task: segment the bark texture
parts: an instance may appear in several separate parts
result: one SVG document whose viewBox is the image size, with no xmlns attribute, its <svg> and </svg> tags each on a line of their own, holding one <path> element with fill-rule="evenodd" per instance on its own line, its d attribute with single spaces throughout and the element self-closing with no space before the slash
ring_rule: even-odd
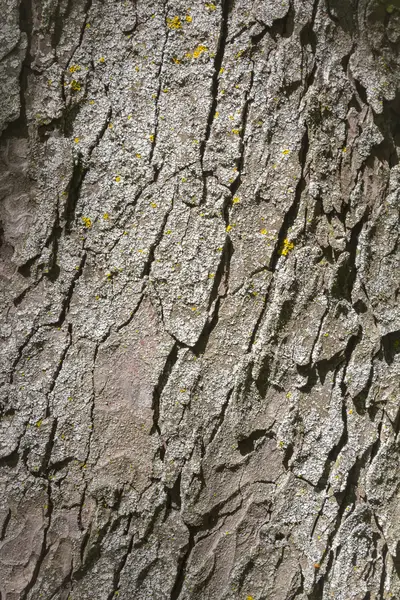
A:
<svg viewBox="0 0 400 600">
<path fill-rule="evenodd" d="M 400 0 L 36 0 L 0 0 L 1 153 L 0 184 L 1 247 L 0 600 L 329 600 L 400 598 L 400 409 L 400 259 L 399 236 L 400 176 Z"/>
</svg>

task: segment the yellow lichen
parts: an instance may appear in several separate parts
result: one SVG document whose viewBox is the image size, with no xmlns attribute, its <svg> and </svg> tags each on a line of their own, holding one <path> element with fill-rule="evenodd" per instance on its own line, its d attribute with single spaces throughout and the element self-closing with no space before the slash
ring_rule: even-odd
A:
<svg viewBox="0 0 400 600">
<path fill-rule="evenodd" d="M 192 21 L 192 16 L 190 15 L 186 15 L 185 20 L 187 21 L 185 22 L 191 23 Z"/>
<path fill-rule="evenodd" d="M 155 207 L 156 209 L 158 205 L 154 202 L 152 202 L 151 205 L 151 207 L 155 209 Z"/>
<path fill-rule="evenodd" d="M 226 68 L 221 67 L 219 71 L 219 74 L 222 75 L 224 73 L 225 69 Z"/>
<path fill-rule="evenodd" d="M 206 3 L 205 5 L 206 9 L 210 10 L 211 11 L 215 11 L 216 9 L 216 5 L 213 3 Z"/>
<path fill-rule="evenodd" d="M 174 17 L 170 18 L 167 18 L 167 27 L 173 30 L 178 30 L 182 28 L 182 24 L 178 15 Z"/>
<path fill-rule="evenodd" d="M 79 137 L 75 137 L 74 140 L 75 143 L 79 143 L 80 139 Z"/>
<path fill-rule="evenodd" d="M 200 57 L 202 53 L 207 51 L 208 49 L 207 47 L 203 45 L 199 45 L 193 52 L 192 56 L 196 59 Z"/>
<path fill-rule="evenodd" d="M 141 154 L 139 153 L 137 153 L 135 154 L 136 158 L 141 159 Z"/>
<path fill-rule="evenodd" d="M 226 227 L 226 231 L 229 233 L 231 231 L 232 227 L 233 226 L 229 225 Z"/>
<path fill-rule="evenodd" d="M 236 135 L 239 135 L 240 131 L 239 129 L 232 129 L 232 133 Z"/>
<path fill-rule="evenodd" d="M 115 179 L 115 180 L 118 184 L 121 180 L 121 177 L 120 176 L 116 176 Z"/>
<path fill-rule="evenodd" d="M 77 80 L 73 79 L 70 83 L 70 86 L 73 91 L 80 91 L 81 89 L 81 85 Z"/>
<path fill-rule="evenodd" d="M 81 67 L 78 65 L 71 65 L 69 68 L 70 73 L 73 73 L 81 70 Z"/>
<path fill-rule="evenodd" d="M 280 251 L 280 254 L 284 256 L 288 255 L 288 254 L 294 247 L 294 243 L 289 240 L 290 239 L 285 238 L 283 241 Z"/>
<path fill-rule="evenodd" d="M 90 218 L 88 217 L 82 217 L 82 221 L 84 225 L 86 228 L 90 228 L 92 226 L 92 222 Z"/>
<path fill-rule="evenodd" d="M 286 156 L 290 154 L 290 150 L 288 149 L 284 149 L 283 151 L 282 149 L 282 153 L 285 157 Z"/>
<path fill-rule="evenodd" d="M 267 235 L 268 231 L 266 229 L 262 229 L 260 233 L 263 235 Z"/>
<path fill-rule="evenodd" d="M 113 123 L 110 122 L 108 125 L 108 128 L 111 129 L 113 128 Z"/>
<path fill-rule="evenodd" d="M 104 57 L 100 57 L 99 62 L 100 63 L 104 63 L 105 62 L 105 58 Z"/>
<path fill-rule="evenodd" d="M 155 138 L 153 134 L 152 133 L 149 137 L 149 138 L 151 142 L 152 143 L 153 143 Z"/>
</svg>

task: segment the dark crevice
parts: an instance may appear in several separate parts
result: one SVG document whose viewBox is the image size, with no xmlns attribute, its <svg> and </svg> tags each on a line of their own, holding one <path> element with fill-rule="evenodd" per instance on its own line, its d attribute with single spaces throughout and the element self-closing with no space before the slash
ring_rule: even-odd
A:
<svg viewBox="0 0 400 600">
<path fill-rule="evenodd" d="M 221 410 L 214 427 L 211 433 L 209 440 L 208 445 L 211 444 L 221 427 L 224 421 L 226 413 L 233 391 L 233 387 L 228 393 L 225 401 L 222 406 Z"/>
<path fill-rule="evenodd" d="M 10 509 L 9 508 L 6 516 L 3 522 L 3 525 L 0 534 L 0 541 L 2 541 L 5 539 L 8 526 L 10 522 L 12 514 Z"/>
<path fill-rule="evenodd" d="M 83 272 L 84 266 L 86 262 L 87 255 L 85 252 L 82 256 L 80 264 L 75 273 L 68 290 L 64 296 L 61 310 L 60 315 L 56 324 L 57 326 L 61 327 L 64 322 L 69 309 L 70 303 L 71 302 L 75 286 L 78 280 Z"/>
<path fill-rule="evenodd" d="M 62 218 L 65 224 L 65 232 L 67 235 L 71 233 L 75 218 L 75 213 L 81 190 L 84 179 L 89 168 L 83 166 L 81 154 L 79 155 L 77 160 L 74 165 L 67 192 L 67 199 L 64 208 Z"/>
<path fill-rule="evenodd" d="M 220 28 L 217 51 L 215 55 L 211 88 L 211 95 L 212 99 L 207 119 L 205 135 L 200 145 L 200 161 L 202 166 L 203 164 L 204 155 L 207 143 L 209 139 L 218 101 L 219 76 L 220 70 L 222 66 L 225 50 L 228 31 L 228 25 L 229 13 L 232 7 L 233 0 L 222 0 L 221 9 L 221 19 Z"/>
<path fill-rule="evenodd" d="M 269 270 L 274 271 L 276 270 L 277 263 L 281 255 L 281 251 L 284 241 L 287 237 L 289 228 L 293 225 L 297 216 L 299 209 L 302 195 L 306 187 L 306 183 L 305 174 L 307 157 L 309 146 L 308 130 L 306 126 L 299 153 L 299 160 L 301 167 L 301 175 L 296 187 L 294 200 L 288 211 L 285 214 L 282 225 L 280 229 L 275 247 L 270 259 Z"/>
<path fill-rule="evenodd" d="M 204 354 L 212 332 L 218 324 L 219 316 L 219 310 L 222 299 L 225 298 L 228 290 L 229 275 L 231 258 L 233 253 L 233 247 L 229 235 L 226 238 L 219 265 L 213 281 L 213 286 L 210 295 L 208 309 L 209 312 L 214 302 L 215 302 L 213 313 L 207 320 L 199 337 L 192 349 L 193 353 L 197 356 Z M 223 294 L 218 293 L 222 282 L 225 290 Z"/>
<path fill-rule="evenodd" d="M 175 342 L 165 362 L 164 367 L 159 376 L 158 381 L 154 389 L 152 402 L 153 418 L 153 424 L 151 430 L 151 434 L 158 433 L 159 437 L 161 433 L 159 425 L 160 403 L 160 399 L 163 391 L 168 382 L 168 380 L 178 359 L 179 344 Z M 161 446 L 160 448 L 160 455 L 162 460 L 166 451 Z"/>
<path fill-rule="evenodd" d="M 268 437 L 268 430 L 256 430 L 247 437 L 243 439 L 239 440 L 237 445 L 239 451 L 242 456 L 245 456 L 254 451 L 256 447 L 256 442 L 261 439 Z"/>
</svg>

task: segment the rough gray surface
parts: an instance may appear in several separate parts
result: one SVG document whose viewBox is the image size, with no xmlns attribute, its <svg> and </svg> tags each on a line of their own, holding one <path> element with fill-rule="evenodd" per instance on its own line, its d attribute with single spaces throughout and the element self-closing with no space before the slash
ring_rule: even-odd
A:
<svg viewBox="0 0 400 600">
<path fill-rule="evenodd" d="M 1 155 L 0 176 L 1 247 L 0 600 L 165 600 L 368 600 L 400 597 L 400 400 L 400 266 L 399 233 L 400 177 L 400 0 L 359 0 L 0 0 Z"/>
</svg>

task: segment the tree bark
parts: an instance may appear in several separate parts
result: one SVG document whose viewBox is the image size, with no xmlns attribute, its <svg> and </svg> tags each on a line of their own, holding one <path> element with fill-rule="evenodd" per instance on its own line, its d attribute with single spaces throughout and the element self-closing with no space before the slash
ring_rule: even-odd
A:
<svg viewBox="0 0 400 600">
<path fill-rule="evenodd" d="M 399 204 L 400 200 L 400 0 L 192 0 L 0 0 L 2 19 L 0 42 L 1 247 L 0 600 L 237 600 L 368 600 L 400 597 L 400 444 L 399 440 L 400 308 Z"/>
</svg>

